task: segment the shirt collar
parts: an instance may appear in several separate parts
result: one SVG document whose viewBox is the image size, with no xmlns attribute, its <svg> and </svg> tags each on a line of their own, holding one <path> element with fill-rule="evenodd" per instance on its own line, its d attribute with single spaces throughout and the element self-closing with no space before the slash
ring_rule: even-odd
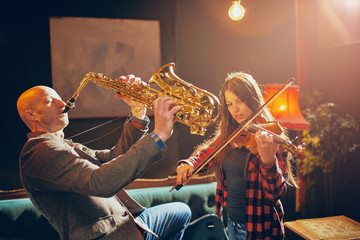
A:
<svg viewBox="0 0 360 240">
<path fill-rule="evenodd" d="M 27 135 L 28 139 L 40 136 L 41 135 L 47 135 L 56 137 L 61 138 L 61 137 L 54 133 L 47 132 L 41 131 L 35 131 L 33 132 L 29 132 Z"/>
</svg>

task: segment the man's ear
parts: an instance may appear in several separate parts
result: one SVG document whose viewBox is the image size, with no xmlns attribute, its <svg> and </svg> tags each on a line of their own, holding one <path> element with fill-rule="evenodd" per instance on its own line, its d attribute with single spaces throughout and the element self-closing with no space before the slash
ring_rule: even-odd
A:
<svg viewBox="0 0 360 240">
<path fill-rule="evenodd" d="M 37 120 L 37 117 L 32 110 L 26 110 L 24 116 L 25 114 L 25 118 L 31 121 L 33 121 Z"/>
</svg>

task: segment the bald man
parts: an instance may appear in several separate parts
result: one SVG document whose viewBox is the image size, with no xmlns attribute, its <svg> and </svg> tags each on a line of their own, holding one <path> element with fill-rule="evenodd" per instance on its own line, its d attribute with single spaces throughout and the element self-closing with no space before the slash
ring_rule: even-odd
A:
<svg viewBox="0 0 360 240">
<path fill-rule="evenodd" d="M 115 95 L 126 102 L 133 109 L 138 108 L 125 124 L 118 142 L 112 149 L 104 150 L 92 150 L 81 144 L 65 139 L 63 130 L 69 123 L 67 113 L 64 113 L 65 104 L 54 89 L 44 86 L 36 86 L 24 92 L 19 98 L 17 103 L 18 113 L 23 121 L 31 131 L 20 155 L 20 172 L 22 183 L 29 197 L 34 204 L 50 222 L 59 233 L 61 239 L 119 239 L 126 240 L 147 239 L 181 239 L 191 217 L 190 207 L 183 203 L 169 203 L 145 209 L 127 195 L 123 188 L 137 178 L 152 164 L 161 157 L 166 148 L 165 142 L 171 137 L 173 129 L 173 115 L 182 108 L 175 101 L 167 97 L 160 97 L 154 101 L 154 117 L 155 125 L 153 133 L 147 134 L 149 121 L 145 108 L 138 110 L 139 104 L 119 94 Z M 124 81 L 139 82 L 133 75 L 120 78 Z"/>
</svg>

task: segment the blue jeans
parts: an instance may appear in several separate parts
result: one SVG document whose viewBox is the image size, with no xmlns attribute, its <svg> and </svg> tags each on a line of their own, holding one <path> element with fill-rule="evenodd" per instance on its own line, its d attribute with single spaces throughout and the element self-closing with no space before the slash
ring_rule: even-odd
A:
<svg viewBox="0 0 360 240">
<path fill-rule="evenodd" d="M 152 234 L 142 231 L 142 235 L 145 240 L 181 240 L 183 236 L 184 232 L 190 221 L 191 217 L 191 211 L 188 205 L 184 203 L 180 202 L 173 202 L 171 203 L 163 204 L 152 207 L 145 210 L 138 215 L 136 217 L 144 222 L 153 232 L 159 236 L 159 238 L 157 238 Z"/>
<path fill-rule="evenodd" d="M 247 229 L 246 224 L 241 224 L 232 222 L 228 217 L 228 221 L 227 224 L 229 240 L 246 240 L 247 234 Z"/>
</svg>

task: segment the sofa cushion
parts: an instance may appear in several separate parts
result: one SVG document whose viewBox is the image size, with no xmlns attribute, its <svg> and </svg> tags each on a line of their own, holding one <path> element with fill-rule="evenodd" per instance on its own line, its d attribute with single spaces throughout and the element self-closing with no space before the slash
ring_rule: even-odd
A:
<svg viewBox="0 0 360 240">
<path fill-rule="evenodd" d="M 127 190 L 128 194 L 143 206 L 147 208 L 153 206 L 165 203 L 178 201 L 183 202 L 188 204 L 192 211 L 192 220 L 196 219 L 206 214 L 215 214 L 215 204 L 216 182 L 211 183 L 200 184 L 192 185 L 186 185 L 182 187 L 179 191 L 175 190 L 168 192 L 172 188 L 170 187 L 144 188 L 138 189 L 133 189 Z"/>
</svg>

